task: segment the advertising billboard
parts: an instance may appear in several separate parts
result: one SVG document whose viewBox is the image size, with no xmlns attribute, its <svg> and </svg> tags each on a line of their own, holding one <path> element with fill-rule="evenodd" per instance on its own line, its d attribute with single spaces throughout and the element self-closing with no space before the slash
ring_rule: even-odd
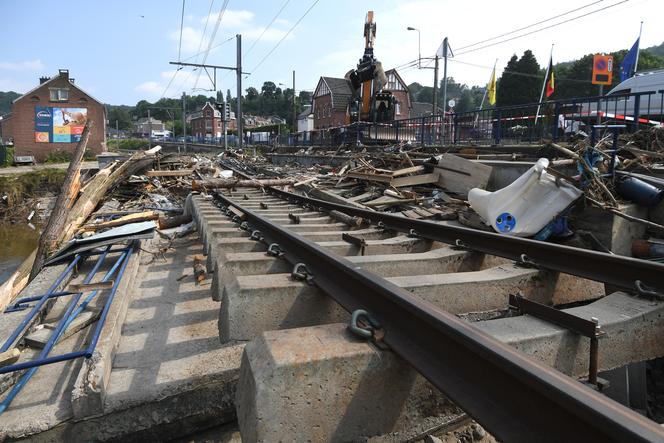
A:
<svg viewBox="0 0 664 443">
<path fill-rule="evenodd" d="M 39 143 L 72 143 L 80 141 L 80 138 L 87 119 L 87 108 L 73 108 L 37 106 L 35 109 L 35 141 Z"/>
</svg>

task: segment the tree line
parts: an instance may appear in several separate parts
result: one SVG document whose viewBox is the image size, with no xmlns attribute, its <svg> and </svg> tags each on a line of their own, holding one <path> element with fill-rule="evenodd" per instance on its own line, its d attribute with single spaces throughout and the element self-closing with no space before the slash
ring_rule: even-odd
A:
<svg viewBox="0 0 664 443">
<path fill-rule="evenodd" d="M 501 76 L 497 81 L 496 106 L 506 106 L 538 102 L 546 71 L 548 59 L 541 66 L 531 50 L 526 50 L 521 57 L 513 55 L 507 63 Z M 565 99 L 599 95 L 599 86 L 591 84 L 591 79 L 594 54 L 588 54 L 577 60 L 554 64 L 555 92 L 549 99 Z M 453 78 L 448 77 L 447 97 L 456 101 L 455 112 L 471 111 L 480 107 L 486 86 L 470 86 L 458 83 Z M 664 44 L 640 50 L 638 69 L 642 71 L 664 68 Z M 409 85 L 414 101 L 431 103 L 433 98 L 433 88 L 414 83 Z M 608 53 L 614 57 L 614 70 L 612 86 L 605 86 L 604 93 L 620 83 L 619 67 L 628 51 L 627 49 Z M 439 90 L 439 102 L 442 108 L 442 95 L 443 81 L 441 80 Z M 482 108 L 490 108 L 486 99 Z"/>
<path fill-rule="evenodd" d="M 139 101 L 135 106 L 119 105 L 121 106 L 107 105 L 109 126 L 114 128 L 117 120 L 119 130 L 130 130 L 134 122 L 141 118 L 146 118 L 149 110 L 150 116 L 163 122 L 169 130 L 175 130 L 175 134 L 182 134 L 182 98 L 162 98 L 155 102 L 144 100 Z M 262 86 L 260 91 L 253 87 L 246 88 L 242 101 L 243 113 L 262 116 L 275 116 L 285 119 L 289 127 L 292 127 L 293 111 L 293 88 L 280 89 L 274 82 L 266 81 Z M 237 98 L 232 96 L 231 91 L 227 90 L 225 95 L 219 91 L 215 97 L 201 94 L 186 96 L 186 104 L 187 114 L 198 111 L 208 102 L 212 103 L 225 101 L 230 104 L 232 113 L 236 111 Z M 298 114 L 304 109 L 304 105 L 311 103 L 311 91 L 300 91 L 295 98 L 295 107 Z"/>
</svg>

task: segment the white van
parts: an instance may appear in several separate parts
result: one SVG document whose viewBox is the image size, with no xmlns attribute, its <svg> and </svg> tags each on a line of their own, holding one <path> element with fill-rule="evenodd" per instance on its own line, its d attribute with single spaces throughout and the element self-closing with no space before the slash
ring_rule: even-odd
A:
<svg viewBox="0 0 664 443">
<path fill-rule="evenodd" d="M 583 114 L 590 117 L 596 117 L 599 111 L 603 119 L 613 120 L 617 123 L 623 122 L 628 123 L 634 121 L 635 103 L 635 97 L 611 97 L 626 94 L 645 92 L 654 92 L 654 94 L 641 96 L 639 107 L 639 122 L 645 124 L 660 124 L 664 120 L 663 105 L 664 97 L 662 92 L 664 88 L 664 69 L 655 71 L 638 73 L 634 76 L 622 82 L 608 92 L 605 99 L 601 101 L 599 110 L 596 102 L 583 104 Z"/>
</svg>

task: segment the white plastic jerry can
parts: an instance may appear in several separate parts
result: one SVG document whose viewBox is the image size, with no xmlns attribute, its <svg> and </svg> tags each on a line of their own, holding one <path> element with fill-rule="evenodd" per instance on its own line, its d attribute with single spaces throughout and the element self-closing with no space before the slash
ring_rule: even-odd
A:
<svg viewBox="0 0 664 443">
<path fill-rule="evenodd" d="M 499 233 L 521 237 L 527 237 L 535 235 L 573 202 L 582 195 L 582 191 L 563 179 L 556 181 L 556 177 L 546 172 L 549 162 L 547 158 L 540 158 L 535 165 L 511 184 L 504 188 L 493 192 L 486 191 L 478 188 L 471 189 L 468 195 L 468 199 L 471 206 L 482 218 L 485 222 L 493 227 Z"/>
</svg>

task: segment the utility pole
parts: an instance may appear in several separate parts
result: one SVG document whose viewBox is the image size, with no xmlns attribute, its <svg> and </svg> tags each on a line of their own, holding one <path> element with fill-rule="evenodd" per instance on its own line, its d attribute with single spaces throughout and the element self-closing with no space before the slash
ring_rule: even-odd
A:
<svg viewBox="0 0 664 443">
<path fill-rule="evenodd" d="M 150 113 L 150 109 L 147 110 L 147 114 L 149 129 L 149 149 L 153 148 L 152 147 L 152 125 Z"/>
<path fill-rule="evenodd" d="M 182 99 L 182 113 L 183 135 L 183 149 L 185 153 L 186 151 L 186 94 L 187 93 L 183 92 Z"/>
<path fill-rule="evenodd" d="M 242 102 L 242 70 L 241 35 L 236 33 L 237 45 L 237 57 L 236 68 L 237 90 L 237 109 L 236 122 L 238 141 L 238 148 L 242 150 L 243 144 L 243 133 Z"/>
<path fill-rule="evenodd" d="M 234 67 L 193 63 L 175 62 L 170 62 L 170 64 L 182 66 L 192 66 L 203 69 L 207 74 L 213 86 L 213 90 L 216 90 L 216 70 L 218 69 L 236 71 L 237 81 L 237 121 L 238 143 L 238 147 L 242 148 L 243 135 L 242 134 L 242 110 L 241 106 L 242 88 L 242 74 L 251 74 L 247 72 L 242 72 L 241 38 L 241 34 L 236 34 L 237 46 L 237 65 Z M 213 69 L 213 76 L 210 76 L 208 69 Z M 183 114 L 185 111 L 185 105 L 183 102 Z M 185 94 L 183 93 L 183 98 Z"/>
<path fill-rule="evenodd" d="M 437 106 L 438 84 L 438 80 L 439 62 L 439 58 L 437 53 L 435 56 L 434 79 L 433 93 L 432 108 L 432 115 L 435 115 L 437 112 Z"/>
<path fill-rule="evenodd" d="M 119 146 L 119 131 L 118 127 L 119 129 L 118 119 L 116 119 L 116 138 L 118 141 L 118 148 Z"/>
<path fill-rule="evenodd" d="M 293 70 L 293 121 L 292 125 L 293 123 L 292 133 L 294 134 L 298 132 L 297 123 L 296 99 L 295 84 L 295 70 Z"/>
</svg>

